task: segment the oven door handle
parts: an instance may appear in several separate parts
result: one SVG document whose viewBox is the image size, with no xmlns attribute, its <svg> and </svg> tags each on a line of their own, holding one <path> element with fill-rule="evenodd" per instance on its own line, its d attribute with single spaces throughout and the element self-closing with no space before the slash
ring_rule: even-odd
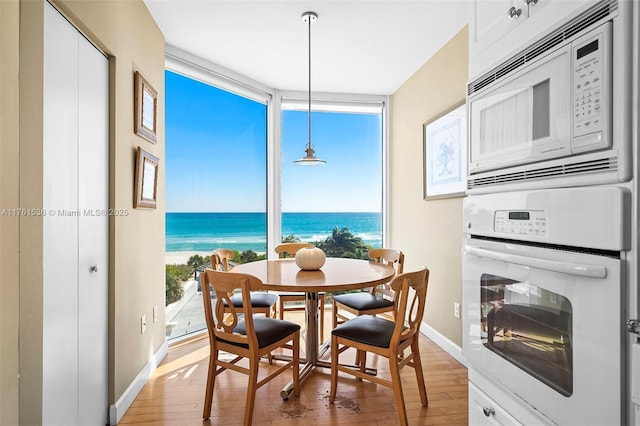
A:
<svg viewBox="0 0 640 426">
<path fill-rule="evenodd" d="M 513 254 L 494 251 L 489 249 L 481 248 L 477 247 L 465 246 L 464 253 L 484 258 L 541 269 L 573 275 L 604 279 L 607 275 L 607 271 L 606 267 L 598 265 L 592 265 L 570 262 L 563 262 Z"/>
</svg>

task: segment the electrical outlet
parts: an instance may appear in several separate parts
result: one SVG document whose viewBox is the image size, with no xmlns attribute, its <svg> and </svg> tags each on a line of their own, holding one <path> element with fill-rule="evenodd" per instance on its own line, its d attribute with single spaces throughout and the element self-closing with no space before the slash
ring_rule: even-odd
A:
<svg viewBox="0 0 640 426">
<path fill-rule="evenodd" d="M 141 318 L 141 323 L 140 321 L 141 329 L 141 334 L 144 334 L 146 330 L 146 324 L 147 326 L 146 319 L 146 315 L 142 315 Z"/>
<path fill-rule="evenodd" d="M 458 302 L 454 302 L 454 314 L 455 318 L 460 318 L 460 304 Z"/>
<path fill-rule="evenodd" d="M 153 323 L 156 323 L 158 319 L 158 309 L 157 305 L 154 305 L 153 310 Z"/>
</svg>

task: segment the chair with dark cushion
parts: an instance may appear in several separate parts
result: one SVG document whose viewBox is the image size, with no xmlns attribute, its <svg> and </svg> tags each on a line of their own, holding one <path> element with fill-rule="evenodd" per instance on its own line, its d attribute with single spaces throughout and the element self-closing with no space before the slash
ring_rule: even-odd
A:
<svg viewBox="0 0 640 426">
<path fill-rule="evenodd" d="M 279 300 L 279 318 L 284 320 L 284 311 L 304 311 L 305 294 L 297 292 L 283 292 L 278 292 Z M 301 248 L 311 248 L 316 247 L 312 244 L 308 243 L 281 243 L 274 248 L 279 258 L 295 257 L 295 255 Z M 325 293 L 319 293 L 318 296 L 319 321 L 320 333 L 320 341 L 324 342 L 324 315 Z M 286 302 L 304 302 L 300 305 L 287 305 Z"/>
<path fill-rule="evenodd" d="M 428 406 L 427 394 L 419 351 L 419 328 L 424 314 L 429 272 L 425 267 L 417 271 L 398 275 L 391 281 L 390 287 L 395 291 L 397 302 L 394 309 L 394 321 L 371 315 L 362 315 L 345 322 L 332 330 L 331 335 L 331 384 L 329 400 L 331 404 L 336 399 L 338 372 L 346 373 L 361 379 L 392 388 L 394 393 L 400 425 L 408 425 L 400 372 L 401 368 L 408 365 L 414 368 L 422 406 Z M 366 373 L 366 356 L 369 352 L 388 359 L 391 380 L 371 375 Z M 355 348 L 361 361 L 359 366 L 353 367 L 339 364 L 339 355 L 349 348 Z M 403 352 L 410 348 L 408 355 Z"/>
<path fill-rule="evenodd" d="M 276 309 L 278 298 L 276 294 L 270 293 L 263 291 L 250 293 L 253 312 L 260 312 L 265 314 L 265 316 L 275 318 L 276 316 Z M 215 249 L 211 255 L 211 261 L 212 269 L 225 272 L 230 270 L 229 262 L 234 256 L 233 251 L 228 249 Z M 236 293 L 229 298 L 231 302 L 237 308 L 242 308 L 242 296 L 240 293 Z"/>
<path fill-rule="evenodd" d="M 332 327 L 334 328 L 350 318 L 341 312 L 346 311 L 350 313 L 354 316 L 367 315 L 374 315 L 387 312 L 393 313 L 395 305 L 395 296 L 393 291 L 388 283 L 371 288 L 369 292 L 362 292 L 339 294 L 333 296 L 332 310 Z M 397 274 L 402 274 L 404 265 L 404 254 L 399 250 L 380 248 L 382 249 L 371 249 L 368 255 L 371 261 L 393 265 Z"/>
<path fill-rule="evenodd" d="M 299 397 L 299 357 L 300 325 L 290 322 L 268 317 L 254 316 L 253 308 L 249 303 L 237 308 L 231 300 L 231 295 L 239 290 L 242 298 L 248 300 L 252 293 L 260 289 L 262 282 L 252 275 L 206 269 L 200 276 L 203 293 L 204 313 L 208 331 L 210 347 L 210 354 L 203 412 L 203 419 L 210 419 L 216 376 L 227 369 L 249 375 L 244 420 L 244 426 L 251 425 L 257 389 L 285 371 L 292 369 L 294 395 Z M 279 348 L 284 348 L 292 351 L 292 359 L 280 366 L 265 377 L 259 380 L 259 361 L 261 357 L 269 354 Z M 219 355 L 220 350 L 236 356 L 232 360 L 221 359 Z M 215 309 L 213 308 L 210 293 L 212 287 L 216 295 Z M 249 366 L 238 365 L 238 361 L 248 359 Z"/>
</svg>

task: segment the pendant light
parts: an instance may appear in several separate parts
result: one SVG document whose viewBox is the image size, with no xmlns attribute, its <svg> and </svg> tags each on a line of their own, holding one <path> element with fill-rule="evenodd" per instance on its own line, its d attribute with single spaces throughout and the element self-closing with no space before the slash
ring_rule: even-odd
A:
<svg viewBox="0 0 640 426">
<path fill-rule="evenodd" d="M 314 12 L 304 12 L 301 17 L 303 21 L 308 24 L 308 46 L 309 58 L 308 62 L 309 66 L 308 95 L 308 138 L 305 150 L 305 156 L 293 162 L 294 164 L 301 165 L 309 165 L 313 166 L 326 164 L 326 161 L 319 159 L 314 156 L 314 150 L 311 141 L 311 24 L 315 22 L 318 18 L 318 15 Z"/>
</svg>

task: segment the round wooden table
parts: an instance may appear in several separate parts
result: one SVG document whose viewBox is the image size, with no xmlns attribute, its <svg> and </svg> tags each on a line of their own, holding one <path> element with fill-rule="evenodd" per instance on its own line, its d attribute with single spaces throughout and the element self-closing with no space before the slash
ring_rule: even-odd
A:
<svg viewBox="0 0 640 426">
<path fill-rule="evenodd" d="M 296 264 L 294 259 L 284 259 L 264 260 L 237 265 L 231 270 L 234 272 L 250 274 L 260 279 L 265 290 L 296 292 L 305 292 L 305 319 L 306 335 L 305 350 L 306 364 L 301 371 L 301 379 L 307 376 L 313 367 L 318 366 L 328 367 L 328 364 L 319 362 L 319 358 L 329 345 L 325 345 L 319 352 L 318 333 L 318 292 L 334 292 L 366 288 L 389 282 L 396 273 L 392 266 L 365 260 L 328 257 L 322 269 L 315 271 L 303 271 Z M 285 388 L 282 392 L 282 397 L 288 396 L 292 389 Z"/>
</svg>

